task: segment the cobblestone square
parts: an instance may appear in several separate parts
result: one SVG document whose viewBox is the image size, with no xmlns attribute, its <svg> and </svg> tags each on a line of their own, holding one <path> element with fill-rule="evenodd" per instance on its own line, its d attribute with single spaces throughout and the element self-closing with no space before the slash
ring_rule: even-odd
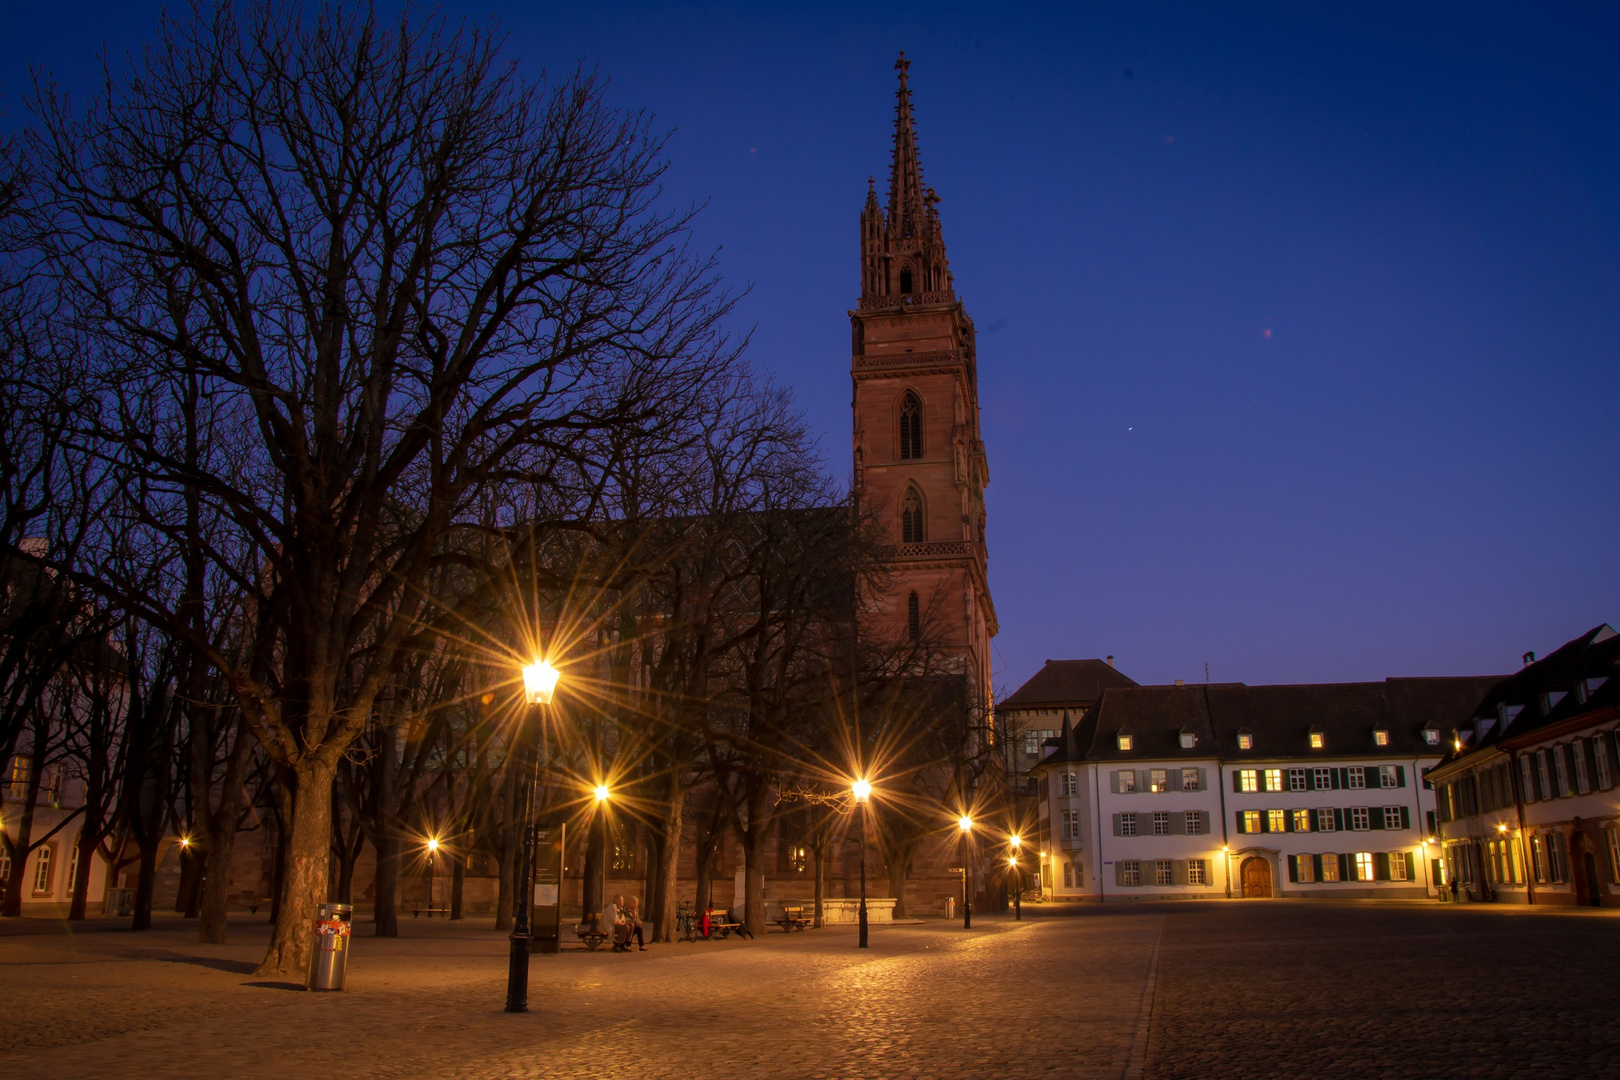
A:
<svg viewBox="0 0 1620 1080">
<path fill-rule="evenodd" d="M 971 932 L 945 921 L 874 929 L 870 952 L 858 952 L 849 929 L 770 935 L 758 941 L 662 945 L 627 955 L 579 951 L 534 958 L 530 1015 L 504 1015 L 505 938 L 485 921 L 408 920 L 399 940 L 354 937 L 348 993 L 317 996 L 248 975 L 265 945 L 263 925 L 238 925 L 228 947 L 198 946 L 191 926 L 174 919 L 141 936 L 99 919 L 71 932 L 43 921 L 13 920 L 0 926 L 0 1073 L 10 1076 L 516 1078 L 871 1078 L 1620 1076 L 1613 965 L 1620 954 L 1620 921 L 1606 914 L 1412 904 L 1287 901 L 1116 906 L 979 918 Z"/>
</svg>

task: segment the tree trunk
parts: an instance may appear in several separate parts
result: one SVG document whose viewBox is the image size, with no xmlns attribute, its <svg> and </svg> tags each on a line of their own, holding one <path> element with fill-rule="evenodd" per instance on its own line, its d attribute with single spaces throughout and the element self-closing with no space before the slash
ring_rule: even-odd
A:
<svg viewBox="0 0 1620 1080">
<path fill-rule="evenodd" d="M 745 901 L 744 924 L 750 933 L 757 936 L 765 934 L 767 925 L 764 908 L 764 866 L 765 828 L 757 827 L 749 829 L 749 835 L 744 837 L 745 877 Z"/>
<path fill-rule="evenodd" d="M 375 935 L 379 937 L 398 937 L 398 891 L 401 842 L 398 837 L 390 835 L 374 840 L 376 859 L 373 886 Z"/>
<path fill-rule="evenodd" d="M 886 867 L 889 891 L 895 900 L 893 915 L 895 919 L 908 918 L 905 901 L 905 892 L 907 877 L 905 860 L 897 859 L 888 862 Z"/>
<path fill-rule="evenodd" d="M 604 809 L 598 804 L 589 822 L 584 864 L 584 878 L 582 884 L 582 899 L 585 919 L 591 919 L 604 911 L 605 874 L 606 818 Z"/>
<path fill-rule="evenodd" d="M 226 943 L 228 930 L 228 902 L 227 891 L 230 881 L 230 869 L 237 828 L 236 801 L 227 794 L 225 798 L 230 807 L 230 812 L 209 840 L 205 856 L 205 865 L 198 909 L 199 925 L 198 939 L 200 943 L 221 944 Z"/>
<path fill-rule="evenodd" d="M 822 928 L 824 924 L 825 883 L 827 868 L 827 861 L 825 857 L 825 846 L 819 845 L 812 848 L 813 872 L 814 877 L 813 890 L 813 911 L 812 928 Z"/>
<path fill-rule="evenodd" d="M 331 831 L 331 790 L 335 774 L 334 768 L 318 761 L 303 761 L 292 768 L 292 809 L 285 866 L 278 892 L 280 905 L 267 954 L 255 973 L 259 977 L 303 978 L 308 963 L 312 925 L 318 905 L 327 897 Z"/>
<path fill-rule="evenodd" d="M 32 827 L 39 786 L 39 767 L 34 765 L 18 822 L 17 838 L 12 847 L 11 870 L 5 893 L 4 904 L 0 908 L 0 915 L 8 917 L 19 917 L 26 868 L 30 848 Z"/>
<path fill-rule="evenodd" d="M 697 917 L 701 919 L 703 913 L 711 907 L 713 870 L 715 854 L 712 850 L 705 857 L 700 850 L 696 874 L 696 891 L 694 906 Z"/>
<path fill-rule="evenodd" d="M 678 874 L 684 816 L 685 794 L 683 784 L 672 774 L 669 789 L 666 794 L 664 818 L 660 826 L 662 835 L 657 850 L 657 865 L 655 870 L 656 896 L 650 899 L 649 914 L 654 921 L 654 941 L 667 943 L 675 941 L 678 892 Z"/>
<path fill-rule="evenodd" d="M 84 920 L 87 916 L 87 907 L 90 872 L 92 868 L 91 860 L 96 856 L 98 841 L 95 834 L 100 829 L 92 830 L 89 819 L 82 825 L 78 835 L 78 856 L 76 861 L 77 867 L 72 889 L 69 917 L 70 921 Z"/>
<path fill-rule="evenodd" d="M 139 844 L 139 868 L 135 894 L 131 930 L 151 930 L 153 918 L 153 899 L 159 840 L 154 839 L 148 840 L 143 839 Z"/>
<path fill-rule="evenodd" d="M 175 903 L 175 913 L 181 913 L 188 918 L 196 917 L 197 911 L 198 878 L 201 867 L 199 860 L 189 844 L 184 844 L 180 846 L 179 858 L 180 876 Z"/>
</svg>

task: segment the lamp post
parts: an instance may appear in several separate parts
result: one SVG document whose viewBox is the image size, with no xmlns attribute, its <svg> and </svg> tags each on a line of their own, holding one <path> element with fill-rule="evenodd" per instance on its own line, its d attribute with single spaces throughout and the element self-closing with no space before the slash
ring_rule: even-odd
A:
<svg viewBox="0 0 1620 1080">
<path fill-rule="evenodd" d="M 534 771 L 538 766 L 538 758 L 533 756 L 533 740 L 524 737 L 527 733 L 520 724 L 518 736 L 520 781 L 517 814 L 523 826 L 515 877 L 515 917 L 510 938 L 508 991 L 505 1012 L 522 1013 L 528 1011 L 528 987 L 534 834 L 533 829 Z M 559 678 L 559 672 L 543 659 L 522 669 L 528 719 L 539 721 L 539 709 L 550 704 Z"/>
<path fill-rule="evenodd" d="M 973 824 L 971 818 L 965 814 L 959 818 L 958 826 L 967 851 L 963 869 L 963 929 L 971 929 L 973 862 L 973 850 L 971 832 Z"/>
<path fill-rule="evenodd" d="M 429 837 L 426 844 L 429 883 L 428 910 L 429 917 L 433 918 L 434 898 L 435 857 L 440 843 L 436 837 Z"/>
<path fill-rule="evenodd" d="M 871 794 L 872 788 L 871 784 L 863 778 L 855 781 L 850 787 L 855 803 L 855 811 L 859 818 L 859 853 L 860 869 L 859 880 L 860 886 L 858 916 L 858 948 L 868 948 L 869 924 L 866 891 L 866 806 Z"/>
<path fill-rule="evenodd" d="M 1019 861 L 1019 857 L 1021 849 L 1021 837 L 1015 833 L 1010 836 L 1010 845 L 1012 849 L 1012 854 L 1009 859 L 1009 865 L 1013 878 L 1013 904 L 1015 921 L 1021 921 L 1021 867 Z"/>
</svg>

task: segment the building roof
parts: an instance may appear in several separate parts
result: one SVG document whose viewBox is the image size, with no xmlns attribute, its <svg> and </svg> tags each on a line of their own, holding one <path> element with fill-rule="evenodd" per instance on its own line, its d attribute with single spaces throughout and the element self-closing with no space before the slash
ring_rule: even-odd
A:
<svg viewBox="0 0 1620 1080">
<path fill-rule="evenodd" d="M 1089 705 L 1098 701 L 1109 688 L 1137 687 L 1137 683 L 1105 661 L 1098 659 L 1077 659 L 1073 660 L 1047 660 L 1041 669 L 1000 704 L 1000 708 L 1050 707 Z"/>
<path fill-rule="evenodd" d="M 1228 760 L 1252 760 L 1386 756 L 1403 757 L 1438 755 L 1443 748 L 1424 739 L 1425 728 L 1444 733 L 1463 721 L 1500 676 L 1445 678 L 1389 679 L 1382 682 L 1253 686 L 1236 683 L 1184 686 L 1110 687 L 1080 721 L 1049 742 L 1053 752 L 1042 763 L 1057 761 L 1166 759 L 1219 757 Z M 1121 734 L 1131 735 L 1130 750 L 1120 749 Z M 1386 732 L 1386 745 L 1377 744 L 1375 731 Z M 1311 735 L 1321 735 L 1322 747 L 1312 748 Z M 1192 735 L 1192 746 L 1183 746 L 1182 733 Z M 1247 734 L 1250 747 L 1243 749 L 1239 737 Z"/>
</svg>

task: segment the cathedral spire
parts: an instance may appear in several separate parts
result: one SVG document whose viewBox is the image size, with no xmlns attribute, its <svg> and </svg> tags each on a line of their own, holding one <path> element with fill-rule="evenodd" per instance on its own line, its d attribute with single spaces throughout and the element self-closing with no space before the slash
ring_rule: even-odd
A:
<svg viewBox="0 0 1620 1080">
<path fill-rule="evenodd" d="M 895 130 L 888 214 L 889 234 L 895 239 L 920 237 L 931 208 L 926 196 L 916 144 L 915 124 L 908 78 L 910 62 L 902 50 L 895 65 L 900 77 L 897 93 Z"/>
</svg>

